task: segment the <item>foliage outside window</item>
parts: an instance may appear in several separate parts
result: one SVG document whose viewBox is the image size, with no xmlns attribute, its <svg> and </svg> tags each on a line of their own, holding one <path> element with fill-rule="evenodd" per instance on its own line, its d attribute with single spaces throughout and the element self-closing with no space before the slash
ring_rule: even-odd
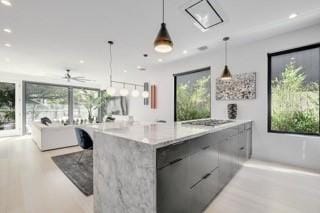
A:
<svg viewBox="0 0 320 213">
<path fill-rule="evenodd" d="M 15 84 L 13 83 L 0 82 L 0 131 L 5 130 L 11 130 L 16 128 L 15 125 Z"/>
<path fill-rule="evenodd" d="M 31 133 L 31 126 L 33 121 L 40 121 L 41 117 L 46 117 L 55 122 L 59 122 L 62 124 L 68 124 L 73 123 L 78 124 L 87 123 L 91 123 L 95 120 L 99 121 L 99 112 L 101 105 L 107 103 L 109 99 L 108 95 L 102 94 L 100 97 L 100 91 L 92 89 L 78 88 L 70 86 L 51 85 L 49 84 L 25 82 L 25 103 L 26 121 L 25 119 L 27 133 Z M 73 100 L 70 100 L 71 95 L 73 95 Z M 72 117 L 68 118 L 70 114 Z"/>
<path fill-rule="evenodd" d="M 73 89 L 73 118 L 76 123 L 78 123 L 84 120 L 88 120 L 91 124 L 94 120 L 97 120 L 99 112 L 101 105 L 107 102 L 109 98 L 107 94 L 105 93 L 101 93 L 102 97 L 99 97 L 99 91 L 95 90 L 83 89 L 74 88 L 76 89 Z"/>
<path fill-rule="evenodd" d="M 319 94 L 319 81 L 320 69 L 319 65 L 320 59 L 320 48 L 312 48 L 310 49 L 295 51 L 289 53 L 272 56 L 269 59 L 271 63 L 269 69 L 271 68 L 269 75 L 271 75 L 271 82 L 268 83 L 271 90 L 270 104 L 271 108 L 271 116 L 269 119 L 269 131 L 300 134 L 304 134 L 319 135 L 320 128 L 319 125 Z"/>
<path fill-rule="evenodd" d="M 194 119 L 211 118 L 211 81 L 210 68 L 206 68 L 198 71 L 194 71 L 180 74 L 175 76 L 175 120 L 178 121 L 192 120 Z"/>
<path fill-rule="evenodd" d="M 39 121 L 43 117 L 49 117 L 52 121 L 67 122 L 69 118 L 68 115 L 68 109 L 69 105 L 68 100 L 68 88 L 66 87 L 54 86 L 42 84 L 28 83 L 26 85 L 25 97 L 26 111 L 26 131 L 29 132 L 31 131 L 31 125 L 33 121 Z"/>
</svg>

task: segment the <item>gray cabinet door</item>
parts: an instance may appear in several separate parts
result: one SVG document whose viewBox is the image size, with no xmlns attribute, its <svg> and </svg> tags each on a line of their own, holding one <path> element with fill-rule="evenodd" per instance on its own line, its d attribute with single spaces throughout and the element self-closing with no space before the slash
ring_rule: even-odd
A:
<svg viewBox="0 0 320 213">
<path fill-rule="evenodd" d="M 222 188 L 231 180 L 232 174 L 232 170 L 233 168 L 232 163 L 232 159 L 231 142 L 230 138 L 227 138 L 227 139 L 220 141 L 219 144 L 219 182 L 220 188 Z"/>
<path fill-rule="evenodd" d="M 189 141 L 183 141 L 182 143 L 170 145 L 166 147 L 161 148 L 157 150 L 157 168 L 159 169 L 167 166 L 171 163 L 179 159 L 183 159 L 187 157 L 189 154 Z"/>
<path fill-rule="evenodd" d="M 247 159 L 247 144 L 246 131 L 242 131 L 241 133 L 240 131 L 239 138 L 238 150 L 239 160 L 239 166 L 241 167 Z"/>
<path fill-rule="evenodd" d="M 230 149 L 231 161 L 232 167 L 231 178 L 237 173 L 240 168 L 239 161 L 239 135 L 235 135 L 237 136 L 232 136 L 230 139 Z"/>
<path fill-rule="evenodd" d="M 176 162 L 157 171 L 157 213 L 186 213 L 190 211 L 190 192 L 189 188 L 187 184 L 187 164 L 188 160 L 186 159 L 176 161 Z"/>
<path fill-rule="evenodd" d="M 188 182 L 190 187 L 197 183 L 198 182 L 207 174 L 214 170 L 218 165 L 218 143 L 215 143 L 214 137 L 213 134 L 210 134 L 194 139 L 190 141 L 190 147 L 191 147 L 196 151 L 192 151 L 193 154 L 188 157 Z"/>
<path fill-rule="evenodd" d="M 220 190 L 219 185 L 218 169 L 217 169 L 209 173 L 205 176 L 203 178 L 200 182 L 191 189 L 192 191 L 191 199 L 192 201 L 191 209 L 191 213 L 200 213 L 204 211 L 205 209 L 210 203 L 214 198 L 219 191 Z"/>
<path fill-rule="evenodd" d="M 245 133 L 247 150 L 245 151 L 247 151 L 246 156 L 247 159 L 250 159 L 252 155 L 252 128 L 247 128 L 249 129 L 246 129 Z"/>
</svg>

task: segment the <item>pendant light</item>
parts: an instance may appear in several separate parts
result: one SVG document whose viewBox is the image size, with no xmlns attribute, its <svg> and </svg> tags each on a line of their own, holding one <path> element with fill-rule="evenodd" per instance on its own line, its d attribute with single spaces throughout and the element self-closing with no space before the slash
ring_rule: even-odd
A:
<svg viewBox="0 0 320 213">
<path fill-rule="evenodd" d="M 226 38 L 223 38 L 224 43 L 225 41 L 225 66 L 221 76 L 222 81 L 223 80 L 229 80 L 233 77 L 232 76 L 227 64 L 227 43 L 230 38 L 229 37 L 225 37 Z"/>
<path fill-rule="evenodd" d="M 108 95 L 113 96 L 115 95 L 116 91 L 117 90 L 113 87 L 112 86 L 112 45 L 114 44 L 113 41 L 108 41 L 109 47 L 109 53 L 110 57 L 109 64 L 109 68 L 110 74 L 109 72 L 110 81 L 110 85 L 107 89 L 107 91 L 106 89 Z"/>
<path fill-rule="evenodd" d="M 140 94 L 139 89 L 138 91 L 135 84 L 135 87 L 133 91 L 132 90 L 131 94 L 133 97 L 138 97 Z"/>
<path fill-rule="evenodd" d="M 154 50 L 160 53 L 167 53 L 172 51 L 173 47 L 173 43 L 170 36 L 165 24 L 164 19 L 164 11 L 165 9 L 164 0 L 163 0 L 162 5 L 163 6 L 162 11 L 162 20 L 161 27 L 156 38 L 154 42 Z"/>
<path fill-rule="evenodd" d="M 128 95 L 129 93 L 128 89 L 125 88 L 125 83 L 123 83 L 123 87 L 124 88 L 120 89 L 119 94 L 120 92 L 120 96 L 124 96 L 124 97 Z"/>
</svg>

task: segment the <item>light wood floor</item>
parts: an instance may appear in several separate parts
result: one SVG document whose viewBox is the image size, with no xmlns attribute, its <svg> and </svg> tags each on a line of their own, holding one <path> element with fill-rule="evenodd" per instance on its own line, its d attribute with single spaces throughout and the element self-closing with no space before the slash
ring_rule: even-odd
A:
<svg viewBox="0 0 320 213">
<path fill-rule="evenodd" d="M 93 213 L 93 196 L 86 197 L 75 187 L 55 165 L 51 159 L 51 156 L 78 151 L 80 148 L 69 148 L 61 150 L 57 150 L 41 153 L 28 136 L 24 137 L 8 138 L 0 138 L 0 213 Z M 267 163 L 255 161 L 249 161 L 246 165 L 236 176 L 207 209 L 205 213 L 320 213 L 320 175 L 288 167 Z"/>
</svg>

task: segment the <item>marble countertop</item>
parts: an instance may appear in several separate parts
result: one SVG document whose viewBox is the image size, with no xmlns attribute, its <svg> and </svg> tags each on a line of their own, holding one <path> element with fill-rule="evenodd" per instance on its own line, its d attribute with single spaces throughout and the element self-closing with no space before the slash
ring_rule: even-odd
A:
<svg viewBox="0 0 320 213">
<path fill-rule="evenodd" d="M 220 125 L 214 127 L 210 126 L 206 126 L 183 124 L 178 122 L 170 124 L 164 123 L 142 122 L 132 122 L 124 121 L 105 123 L 99 125 L 94 127 L 96 132 L 105 134 L 130 140 L 143 143 L 148 144 L 156 148 L 164 147 L 165 146 L 204 135 L 242 124 L 247 123 L 252 121 L 235 120 L 233 122 Z"/>
</svg>

